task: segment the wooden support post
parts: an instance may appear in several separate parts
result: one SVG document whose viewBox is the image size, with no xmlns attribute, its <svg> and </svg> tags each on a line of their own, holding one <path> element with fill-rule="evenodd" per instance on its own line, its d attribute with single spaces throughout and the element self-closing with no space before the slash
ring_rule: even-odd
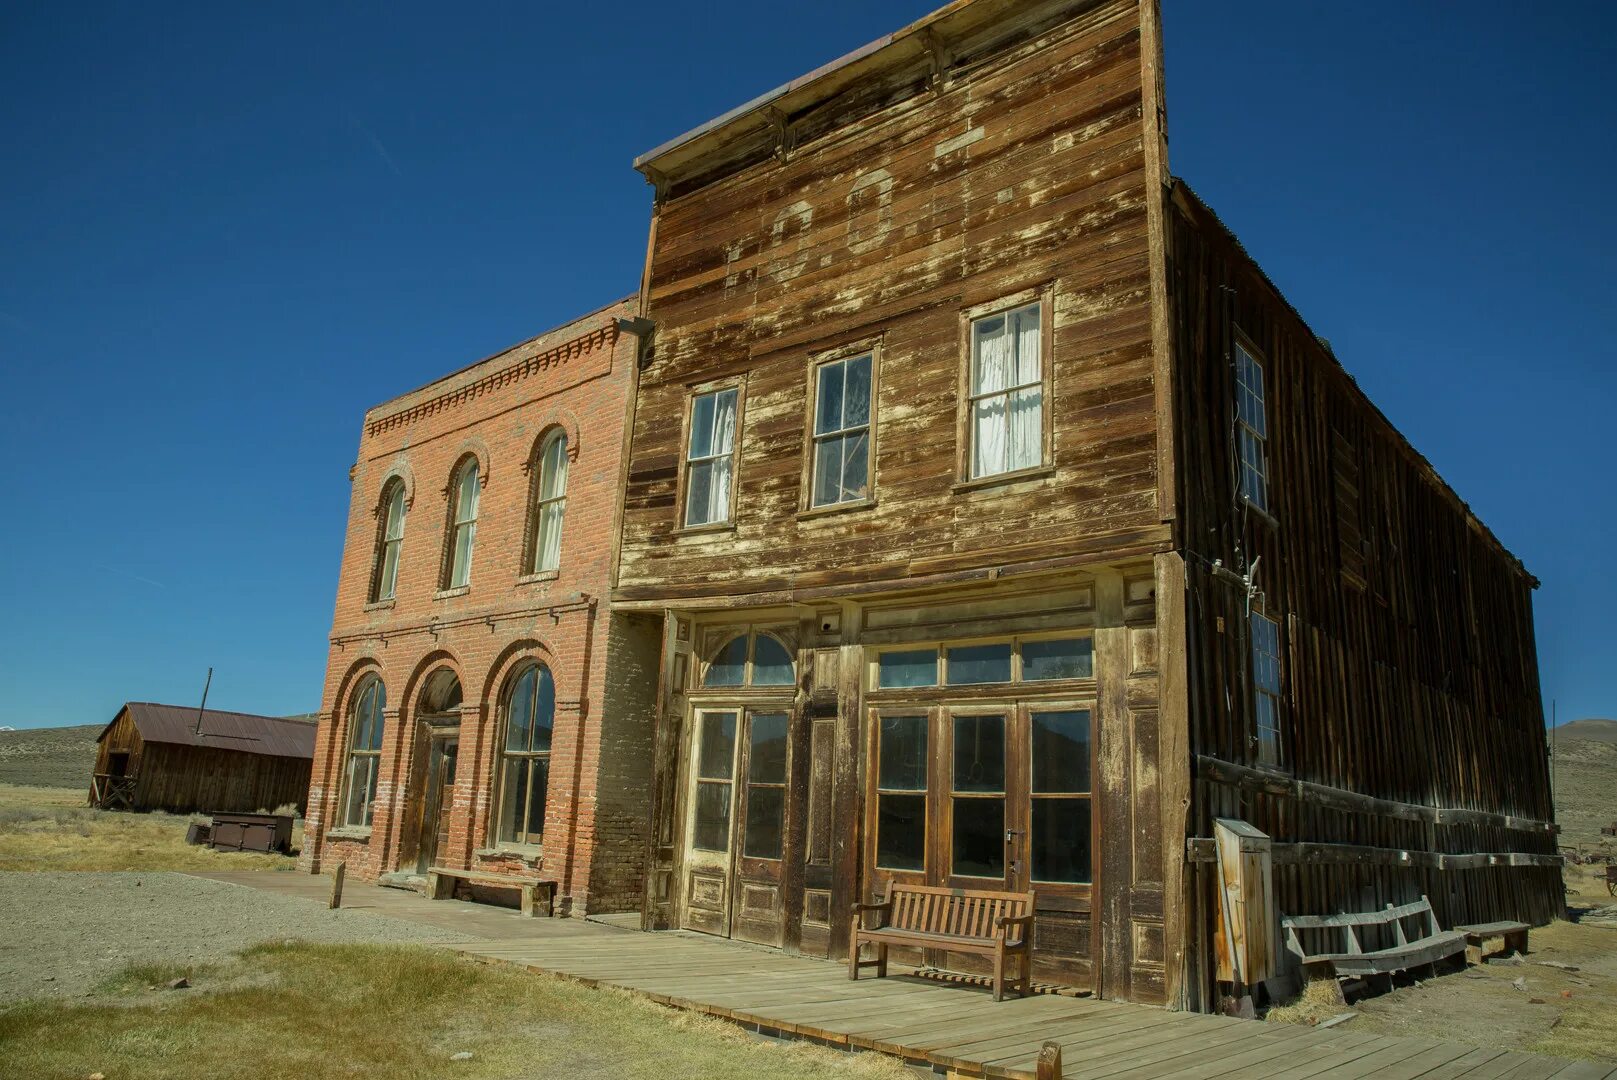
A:
<svg viewBox="0 0 1617 1080">
<path fill-rule="evenodd" d="M 345 875 L 346 864 L 344 861 L 338 861 L 332 873 L 332 882 L 328 908 L 333 909 L 340 909 Z"/>
<path fill-rule="evenodd" d="M 1058 1043 L 1051 1041 L 1047 1041 L 1042 1044 L 1036 1066 L 1036 1080 L 1061 1080 L 1063 1074 L 1062 1051 Z"/>
</svg>

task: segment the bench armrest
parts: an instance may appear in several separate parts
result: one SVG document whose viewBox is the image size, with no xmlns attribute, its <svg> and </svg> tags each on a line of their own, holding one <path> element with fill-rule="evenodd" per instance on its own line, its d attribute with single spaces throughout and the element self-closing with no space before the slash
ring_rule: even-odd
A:
<svg viewBox="0 0 1617 1080">
<path fill-rule="evenodd" d="M 1007 943 L 1019 945 L 1027 939 L 1034 917 L 1032 912 L 1024 915 L 1014 916 L 1000 916 L 995 921 L 996 927 L 1007 940 Z M 1015 941 L 1011 941 L 1005 931 L 1012 926 L 1020 926 L 1021 930 Z"/>
<path fill-rule="evenodd" d="M 851 911 L 855 927 L 865 929 L 881 929 L 887 926 L 890 919 L 893 903 L 890 899 L 884 902 L 872 903 L 856 903 L 852 905 Z M 874 926 L 864 926 L 863 913 L 872 911 L 883 913 Z"/>
</svg>

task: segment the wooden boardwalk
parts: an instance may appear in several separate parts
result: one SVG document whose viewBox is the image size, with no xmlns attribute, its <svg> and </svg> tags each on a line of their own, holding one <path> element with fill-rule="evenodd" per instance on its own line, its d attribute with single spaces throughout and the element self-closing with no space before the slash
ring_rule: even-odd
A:
<svg viewBox="0 0 1617 1080">
<path fill-rule="evenodd" d="M 810 1039 L 834 1046 L 883 1052 L 964 1077 L 1031 1078 L 1040 1044 L 1049 1039 L 1062 1044 L 1067 1080 L 1232 1080 L 1236 1078 L 1378 1080 L 1617 1079 L 1617 1068 L 1421 1038 L 1386 1037 L 1339 1027 L 1328 1031 L 1176 1012 L 1145 1006 L 1047 994 L 994 1003 L 986 989 L 902 973 L 850 982 L 844 966 L 689 933 L 648 934 L 576 919 L 526 919 L 495 909 L 351 884 L 343 907 L 466 931 L 469 939 L 444 945 L 462 953 L 592 984 L 622 988 L 674 1007 L 731 1020 L 767 1034 Z M 289 873 L 246 872 L 205 876 L 274 891 L 323 898 L 324 879 Z"/>
</svg>

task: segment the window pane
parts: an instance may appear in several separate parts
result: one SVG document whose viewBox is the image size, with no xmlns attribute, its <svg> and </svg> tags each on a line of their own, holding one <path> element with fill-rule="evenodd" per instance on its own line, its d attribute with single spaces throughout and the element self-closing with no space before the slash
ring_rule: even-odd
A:
<svg viewBox="0 0 1617 1080">
<path fill-rule="evenodd" d="M 708 502 L 709 522 L 716 522 L 728 520 L 730 515 L 732 459 L 727 456 L 712 461 Z"/>
<path fill-rule="evenodd" d="M 958 876 L 967 876 L 1000 878 L 1004 876 L 1004 820 L 1002 799 L 953 799 L 953 844 L 952 873 Z"/>
<path fill-rule="evenodd" d="M 1010 383 L 1012 372 L 1012 338 L 1008 331 L 1006 318 L 1001 314 L 973 322 L 973 359 L 972 396 L 1004 390 Z"/>
<path fill-rule="evenodd" d="M 520 814 L 528 805 L 528 759 L 519 757 L 505 759 L 502 779 L 498 837 L 503 842 L 519 842 L 522 825 Z"/>
<path fill-rule="evenodd" d="M 363 750 L 371 749 L 372 733 L 371 729 L 374 717 L 374 699 L 378 683 L 374 679 L 367 682 L 361 689 L 353 704 L 350 719 L 350 749 Z"/>
<path fill-rule="evenodd" d="M 714 436 L 712 450 L 714 454 L 730 454 L 734 447 L 737 395 L 738 391 L 734 389 L 717 392 L 714 411 Z"/>
<path fill-rule="evenodd" d="M 782 787 L 748 787 L 743 854 L 751 858 L 777 859 L 781 857 L 782 845 L 785 792 Z"/>
<path fill-rule="evenodd" d="M 1011 644 L 1007 642 L 973 646 L 956 647 L 947 649 L 947 682 L 951 685 L 965 685 L 1000 682 L 1009 682 L 1011 678 Z"/>
<path fill-rule="evenodd" d="M 1010 410 L 1006 470 L 1012 470 L 1037 467 L 1043 460 L 1042 387 L 1037 386 L 1014 392 L 1010 397 Z"/>
<path fill-rule="evenodd" d="M 1014 312 L 1013 318 L 1016 341 L 1016 372 L 1014 378 L 1015 383 L 1023 385 L 1040 381 L 1040 349 L 1041 345 L 1040 324 L 1041 306 L 1034 304 Z"/>
<path fill-rule="evenodd" d="M 884 793 L 878 796 L 877 844 L 876 865 L 881 868 L 919 871 L 924 869 L 926 796 L 922 795 L 897 795 Z"/>
<path fill-rule="evenodd" d="M 354 756 L 349 760 L 348 797 L 344 815 L 344 823 L 353 826 L 370 825 L 370 799 L 369 780 L 371 765 L 375 759 L 368 756 Z"/>
<path fill-rule="evenodd" d="M 816 442 L 815 447 L 813 490 L 813 506 L 830 505 L 840 501 L 844 441 L 843 437 L 832 437 Z"/>
<path fill-rule="evenodd" d="M 841 362 L 823 364 L 818 370 L 816 421 L 816 434 L 838 431 L 843 427 L 843 408 L 845 365 Z"/>
<path fill-rule="evenodd" d="M 787 774 L 787 717 L 785 713 L 773 714 L 756 714 L 751 717 L 749 737 L 749 760 L 748 779 L 755 783 L 785 784 Z"/>
<path fill-rule="evenodd" d="M 687 479 L 686 525 L 706 525 L 712 521 L 711 495 L 713 462 L 704 462 L 690 466 Z"/>
<path fill-rule="evenodd" d="M 395 593 L 397 569 L 401 542 L 397 540 L 390 540 L 384 545 L 383 564 L 377 599 L 384 600 L 393 598 Z"/>
<path fill-rule="evenodd" d="M 1029 852 L 1031 876 L 1035 881 L 1078 883 L 1091 882 L 1090 803 L 1088 799 L 1033 799 L 1032 804 Z"/>
<path fill-rule="evenodd" d="M 698 396 L 693 403 L 689 437 L 688 458 L 692 460 L 709 456 L 712 451 L 712 437 L 715 395 L 710 393 Z"/>
<path fill-rule="evenodd" d="M 843 419 L 844 427 L 853 427 L 868 424 L 870 416 L 870 391 L 872 356 L 867 354 L 846 361 Z"/>
<path fill-rule="evenodd" d="M 881 653 L 878 658 L 878 687 L 883 688 L 899 688 L 932 686 L 937 684 L 937 649 L 919 650 Z"/>
<path fill-rule="evenodd" d="M 550 752 L 555 706 L 555 690 L 553 678 L 547 667 L 540 665 L 537 669 L 537 682 L 533 712 L 533 725 L 532 748 L 535 752 Z"/>
<path fill-rule="evenodd" d="M 1023 642 L 1021 647 L 1022 663 L 1022 680 L 1027 681 L 1040 681 L 1058 679 L 1093 678 L 1093 642 L 1088 638 Z"/>
<path fill-rule="evenodd" d="M 840 498 L 842 502 L 866 498 L 868 491 L 868 458 L 869 440 L 868 431 L 861 431 L 844 437 L 842 480 Z"/>
<path fill-rule="evenodd" d="M 972 426 L 973 451 L 972 456 L 972 477 L 977 478 L 994 475 L 1007 470 L 1006 462 L 1008 435 L 1007 396 L 999 395 L 978 401 L 974 407 Z"/>
<path fill-rule="evenodd" d="M 729 848 L 730 784 L 725 782 L 699 782 L 696 787 L 694 814 L 695 818 L 692 842 L 696 849 L 723 852 Z"/>
<path fill-rule="evenodd" d="M 1258 732 L 1258 759 L 1261 764 L 1276 766 L 1280 765 L 1279 740 L 1278 733 L 1273 729 L 1259 727 Z"/>
<path fill-rule="evenodd" d="M 564 506 L 564 500 L 544 504 L 541 508 L 535 545 L 535 571 L 556 570 L 559 566 L 559 555 Z"/>
<path fill-rule="evenodd" d="M 368 748 L 378 752 L 382 746 L 385 722 L 383 714 L 386 697 L 385 688 L 379 680 L 373 680 L 372 685 L 373 690 L 369 704 L 370 716 L 368 729 L 370 736 Z"/>
<path fill-rule="evenodd" d="M 708 666 L 704 680 L 705 686 L 740 686 L 744 684 L 747 640 L 745 635 L 734 638 L 723 647 Z"/>
<path fill-rule="evenodd" d="M 731 712 L 707 712 L 702 714 L 698 766 L 698 776 L 708 779 L 727 780 L 732 777 L 735 733 L 737 713 Z"/>
<path fill-rule="evenodd" d="M 1090 788 L 1090 712 L 1086 710 L 1033 713 L 1031 717 L 1033 792 L 1088 792 Z"/>
<path fill-rule="evenodd" d="M 540 499 L 550 499 L 558 497 L 565 491 L 567 464 L 567 441 L 565 436 L 555 435 L 546 444 L 541 465 Z"/>
<path fill-rule="evenodd" d="M 1003 715 L 958 715 L 954 717 L 953 790 L 960 792 L 1003 792 L 1005 777 L 1004 729 L 1005 721 Z"/>
<path fill-rule="evenodd" d="M 526 831 L 525 842 L 538 843 L 544 830 L 546 801 L 548 790 L 548 758 L 536 758 L 522 764 L 530 764 L 526 816 Z"/>
<path fill-rule="evenodd" d="M 537 668 L 530 667 L 520 675 L 512 691 L 508 706 L 508 727 L 506 745 L 507 751 L 525 752 L 529 749 L 532 723 L 533 683 L 537 675 Z"/>
<path fill-rule="evenodd" d="M 911 716 L 885 716 L 880 718 L 878 785 L 881 789 L 924 791 L 927 787 L 927 753 L 928 733 L 927 718 L 923 715 Z"/>
<path fill-rule="evenodd" d="M 795 681 L 792 659 L 784 646 L 772 637 L 761 634 L 755 636 L 752 678 L 752 686 L 791 686 Z"/>
<path fill-rule="evenodd" d="M 474 520 L 477 513 L 477 503 L 479 487 L 478 480 L 478 469 L 476 463 L 469 463 L 461 474 L 458 490 L 457 511 L 457 521 L 464 522 Z"/>
<path fill-rule="evenodd" d="M 475 523 L 469 522 L 455 527 L 453 561 L 449 585 L 454 589 L 469 583 L 469 572 L 475 532 Z"/>
<path fill-rule="evenodd" d="M 395 484 L 389 501 L 385 537 L 389 540 L 396 540 L 402 537 L 405 512 L 405 498 L 403 484 Z"/>
</svg>

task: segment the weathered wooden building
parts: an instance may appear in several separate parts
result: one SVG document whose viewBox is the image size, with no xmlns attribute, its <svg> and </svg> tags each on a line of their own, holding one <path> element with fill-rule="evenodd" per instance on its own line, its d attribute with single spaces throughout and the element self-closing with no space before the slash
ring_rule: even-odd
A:
<svg viewBox="0 0 1617 1080">
<path fill-rule="evenodd" d="M 1552 916 L 1560 903 L 1530 609 L 1533 579 L 1383 417 L 1208 209 L 1168 170 L 1158 11 L 1154 0 L 969 0 L 948 7 L 653 150 L 635 162 L 657 191 L 639 312 L 656 325 L 631 412 L 613 606 L 664 619 L 645 926 L 680 926 L 832 957 L 846 953 L 852 904 L 900 882 L 1035 890 L 1034 976 L 1114 997 L 1206 1008 L 1215 994 L 1218 905 L 1209 841 L 1216 817 L 1240 818 L 1273 837 L 1276 904 L 1291 913 L 1324 912 L 1429 894 L 1444 920 Z M 929 962 L 969 969 L 970 959 L 933 952 Z"/>
<path fill-rule="evenodd" d="M 129 701 L 99 735 L 89 797 L 92 805 L 118 809 L 217 812 L 271 811 L 294 804 L 302 811 L 308 794 L 315 743 L 316 725 L 302 720 L 220 711 Z"/>
</svg>

